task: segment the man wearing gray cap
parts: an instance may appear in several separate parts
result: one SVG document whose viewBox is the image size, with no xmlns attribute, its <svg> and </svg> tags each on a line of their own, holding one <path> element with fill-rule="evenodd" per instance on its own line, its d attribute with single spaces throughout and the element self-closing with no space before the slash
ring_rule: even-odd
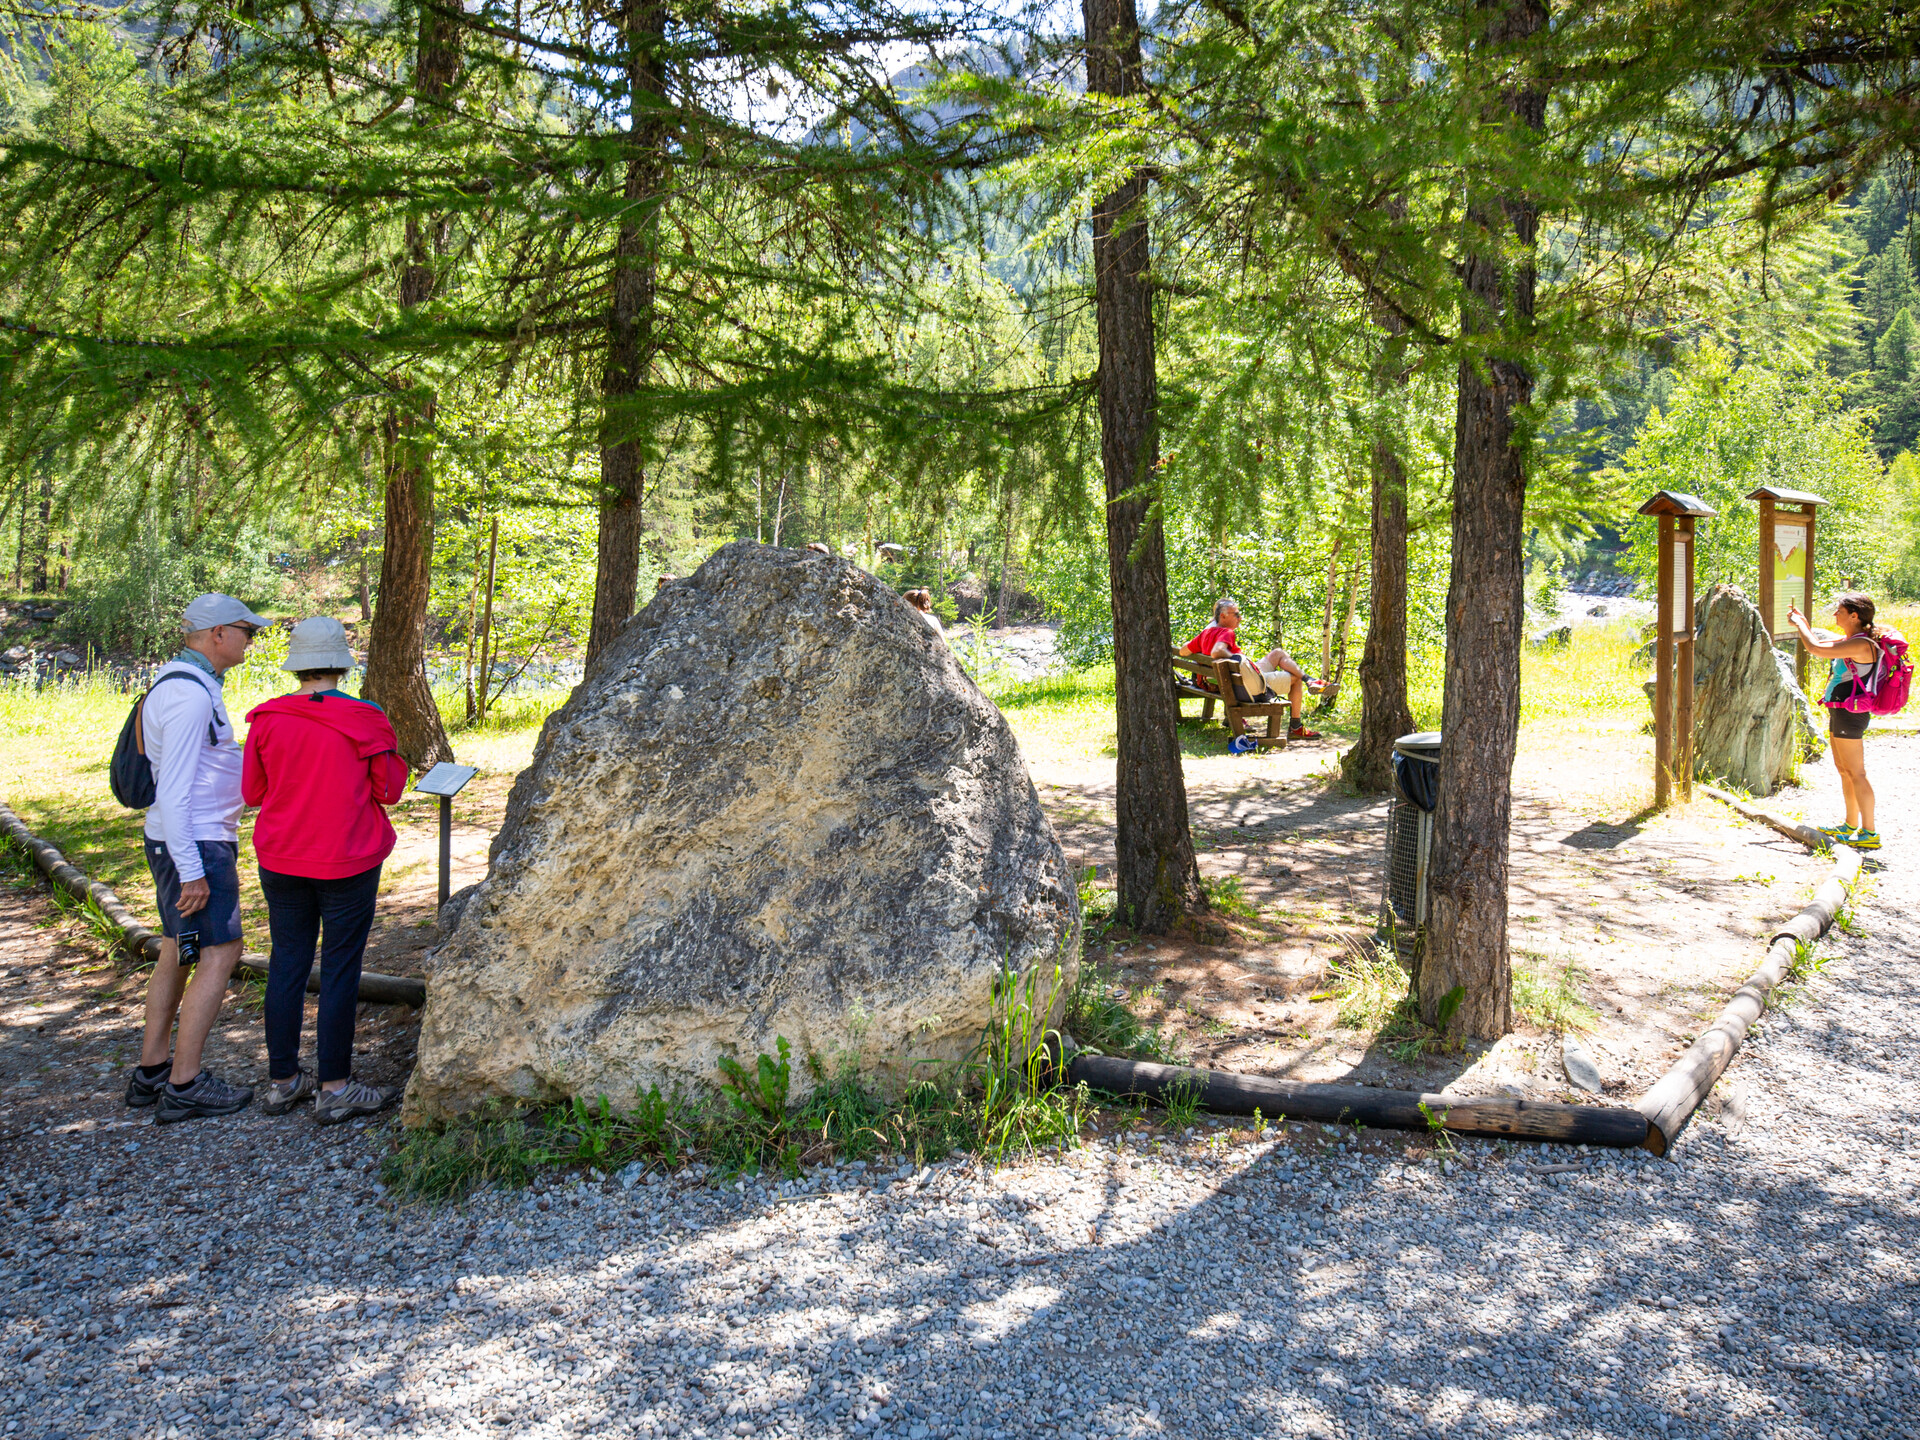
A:
<svg viewBox="0 0 1920 1440">
<path fill-rule="evenodd" d="M 222 675 L 240 662 L 256 632 L 270 623 L 230 596 L 203 593 L 186 608 L 184 649 L 158 671 L 139 712 L 140 738 L 153 771 L 156 794 L 145 820 L 146 853 L 156 889 L 164 939 L 147 992 L 145 1033 L 140 1064 L 129 1080 L 126 1099 L 129 1106 L 155 1106 L 155 1124 L 237 1112 L 251 1102 L 252 1090 L 227 1084 L 201 1065 L 202 1052 L 241 949 L 237 855 L 243 757 L 222 700 Z"/>
</svg>

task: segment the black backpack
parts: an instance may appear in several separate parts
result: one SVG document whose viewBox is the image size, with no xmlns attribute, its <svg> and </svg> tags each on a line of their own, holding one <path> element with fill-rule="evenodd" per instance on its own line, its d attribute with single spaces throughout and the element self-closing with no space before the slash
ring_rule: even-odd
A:
<svg viewBox="0 0 1920 1440">
<path fill-rule="evenodd" d="M 116 743 L 109 766 L 110 786 L 115 799 L 125 807 L 143 810 L 153 805 L 158 793 L 151 763 L 146 754 L 141 729 L 141 715 L 146 699 L 158 685 L 174 679 L 191 680 L 199 684 L 196 676 L 183 671 L 174 671 L 159 677 L 132 706 Z M 218 745 L 215 723 L 210 720 L 208 726 L 208 745 Z"/>
</svg>

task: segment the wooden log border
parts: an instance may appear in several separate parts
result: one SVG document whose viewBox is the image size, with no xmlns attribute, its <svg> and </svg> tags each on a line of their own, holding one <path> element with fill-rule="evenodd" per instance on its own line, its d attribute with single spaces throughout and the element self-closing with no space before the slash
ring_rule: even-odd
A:
<svg viewBox="0 0 1920 1440">
<path fill-rule="evenodd" d="M 35 835 L 6 804 L 0 803 L 0 829 L 27 850 L 50 881 L 77 900 L 93 903 L 119 931 L 123 948 L 142 965 L 158 961 L 162 936 L 141 924 L 109 886 L 91 879 L 56 848 Z M 357 996 L 362 1002 L 424 1006 L 426 983 L 416 978 L 362 972 Z M 267 965 L 243 957 L 235 967 L 264 976 L 267 972 Z M 320 975 L 316 965 L 306 987 L 311 994 L 319 991 Z"/>
<path fill-rule="evenodd" d="M 1824 881 L 1809 904 L 1772 935 L 1766 960 L 1734 995 L 1715 1022 L 1634 1108 L 1647 1119 L 1649 1130 L 1646 1147 L 1657 1154 L 1666 1154 L 1682 1128 L 1730 1062 L 1764 1008 L 1770 995 L 1791 970 L 1799 945 L 1810 945 L 1828 931 L 1859 875 L 1861 862 L 1859 854 L 1843 847 L 1838 853 L 1833 874 Z"/>
<path fill-rule="evenodd" d="M 1768 827 L 1816 852 L 1833 848 L 1830 840 L 1813 827 L 1781 817 L 1719 789 L 1702 784 L 1698 787 L 1701 792 L 1725 804 L 1743 817 Z"/>
<path fill-rule="evenodd" d="M 1772 936 L 1766 961 L 1734 995 L 1716 1021 L 1633 1107 L 1585 1106 L 1502 1097 L 1460 1097 L 1350 1085 L 1291 1082 L 1233 1072 L 1164 1065 L 1078 1050 L 1071 1055 L 1065 1069 L 1067 1080 L 1122 1097 L 1144 1098 L 1164 1104 L 1170 1094 L 1189 1094 L 1200 1107 L 1216 1113 L 1249 1115 L 1258 1110 L 1264 1117 L 1425 1131 L 1439 1129 L 1466 1135 L 1646 1149 L 1662 1157 L 1731 1061 L 1773 990 L 1789 973 L 1799 944 L 1811 944 L 1829 929 L 1860 871 L 1859 855 L 1842 849 L 1833 872 L 1803 909 Z"/>
</svg>

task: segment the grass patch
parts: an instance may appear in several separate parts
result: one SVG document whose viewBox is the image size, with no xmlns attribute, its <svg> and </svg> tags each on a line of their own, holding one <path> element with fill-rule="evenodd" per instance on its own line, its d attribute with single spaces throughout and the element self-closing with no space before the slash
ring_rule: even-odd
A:
<svg viewBox="0 0 1920 1440">
<path fill-rule="evenodd" d="M 854 1055 L 833 1064 L 813 1055 L 803 1061 L 818 1082 L 802 1104 L 789 1103 L 792 1057 L 784 1038 L 750 1065 L 726 1058 L 713 1093 L 696 1098 L 649 1089 L 628 1109 L 617 1108 L 604 1096 L 518 1110 L 497 1103 L 468 1119 L 403 1132 L 381 1165 L 383 1181 L 399 1195 L 430 1201 L 456 1200 L 484 1186 L 523 1187 L 544 1171 L 571 1168 L 610 1174 L 636 1162 L 672 1171 L 698 1158 L 720 1179 L 771 1172 L 798 1179 L 808 1165 L 888 1154 L 924 1163 L 967 1149 L 995 1164 L 1045 1146 L 1075 1146 L 1094 1105 L 1087 1089 L 1061 1084 L 1051 1056 L 1059 1038 L 1046 1021 L 1064 1001 L 1061 971 L 1036 968 L 1023 977 L 1004 972 L 996 983 L 992 1018 L 972 1052 L 953 1074 L 909 1086 L 897 1097 L 881 1097 L 865 1086 Z"/>
<path fill-rule="evenodd" d="M 1342 953 L 1330 963 L 1330 978 L 1325 988 L 1314 995 L 1314 1000 L 1331 999 L 1336 1002 L 1336 1023 L 1342 1027 L 1371 1033 L 1385 1031 L 1400 1020 L 1402 1011 L 1411 1007 L 1410 977 L 1389 948 L 1371 936 L 1344 936 Z"/>
<path fill-rule="evenodd" d="M 1113 884 L 1101 885 L 1098 881 L 1098 868 L 1090 865 L 1079 876 L 1078 895 L 1082 918 L 1083 938 L 1100 939 L 1115 923 L 1117 908 L 1117 893 Z"/>
<path fill-rule="evenodd" d="M 1570 645 L 1537 650 L 1527 646 L 1521 656 L 1521 724 L 1573 717 L 1596 718 L 1648 713 L 1642 684 L 1649 676 L 1651 667 L 1635 658 L 1641 644 L 1639 622 L 1623 620 L 1603 625 L 1576 625 Z M 1444 688 L 1444 653 L 1437 651 L 1408 657 L 1409 701 L 1417 729 L 1440 729 Z"/>
<path fill-rule="evenodd" d="M 1769 1001 L 1769 1008 L 1785 1009 L 1797 1004 L 1807 997 L 1813 982 L 1823 974 L 1833 958 L 1833 951 L 1823 944 L 1810 945 L 1803 941 L 1796 941 L 1795 956 L 1783 981 L 1774 991 Z"/>
<path fill-rule="evenodd" d="M 1159 1029 L 1145 1024 L 1129 1006 L 1134 996 L 1113 969 L 1096 962 L 1083 960 L 1068 999 L 1065 1026 L 1077 1042 L 1100 1052 L 1170 1064 L 1183 1063 L 1175 1047 Z"/>
<path fill-rule="evenodd" d="M 1445 1035 L 1444 1026 L 1464 993 L 1459 986 L 1440 1001 L 1441 1027 L 1429 1027 L 1420 1017 L 1417 998 L 1411 993 L 1411 977 L 1389 946 L 1371 934 L 1345 936 L 1342 953 L 1330 963 L 1328 984 L 1310 998 L 1336 1002 L 1336 1024 L 1373 1036 L 1403 1062 L 1411 1064 L 1425 1055 L 1456 1051 L 1460 1042 Z"/>
<path fill-rule="evenodd" d="M 1246 893 L 1242 876 L 1228 875 L 1215 879 L 1201 878 L 1201 887 L 1211 908 L 1221 914 L 1247 919 L 1256 919 L 1260 913 L 1257 905 Z"/>
<path fill-rule="evenodd" d="M 1570 955 L 1558 965 L 1537 952 L 1517 951 L 1523 962 L 1512 966 L 1512 1000 L 1515 1013 L 1540 1028 L 1560 1032 L 1587 1032 L 1593 1030 L 1599 1021 L 1597 1011 L 1584 999 L 1581 988 L 1587 974 Z"/>
</svg>

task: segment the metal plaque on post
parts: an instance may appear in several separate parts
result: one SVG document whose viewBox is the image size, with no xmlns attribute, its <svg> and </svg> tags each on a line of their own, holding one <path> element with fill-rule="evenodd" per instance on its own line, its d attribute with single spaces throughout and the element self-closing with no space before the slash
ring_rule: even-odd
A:
<svg viewBox="0 0 1920 1440">
<path fill-rule="evenodd" d="M 1790 642 L 1795 646 L 1798 683 L 1805 685 L 1807 656 L 1787 618 L 1789 609 L 1796 606 L 1811 615 L 1814 602 L 1816 508 L 1830 502 L 1816 494 L 1763 485 L 1747 495 L 1759 505 L 1758 606 L 1775 643 Z"/>
<path fill-rule="evenodd" d="M 430 769 L 415 785 L 414 792 L 439 797 L 439 867 L 438 904 L 444 907 L 450 895 L 451 808 L 452 800 L 477 773 L 477 767 L 464 766 L 450 762 L 441 762 Z"/>
<path fill-rule="evenodd" d="M 1696 519 L 1713 517 L 1716 512 L 1698 497 L 1663 489 L 1642 505 L 1638 514 L 1658 517 L 1655 676 L 1655 805 L 1664 808 L 1671 800 L 1674 783 L 1677 779 L 1683 800 L 1691 795 L 1694 605 L 1693 543 Z"/>
</svg>

